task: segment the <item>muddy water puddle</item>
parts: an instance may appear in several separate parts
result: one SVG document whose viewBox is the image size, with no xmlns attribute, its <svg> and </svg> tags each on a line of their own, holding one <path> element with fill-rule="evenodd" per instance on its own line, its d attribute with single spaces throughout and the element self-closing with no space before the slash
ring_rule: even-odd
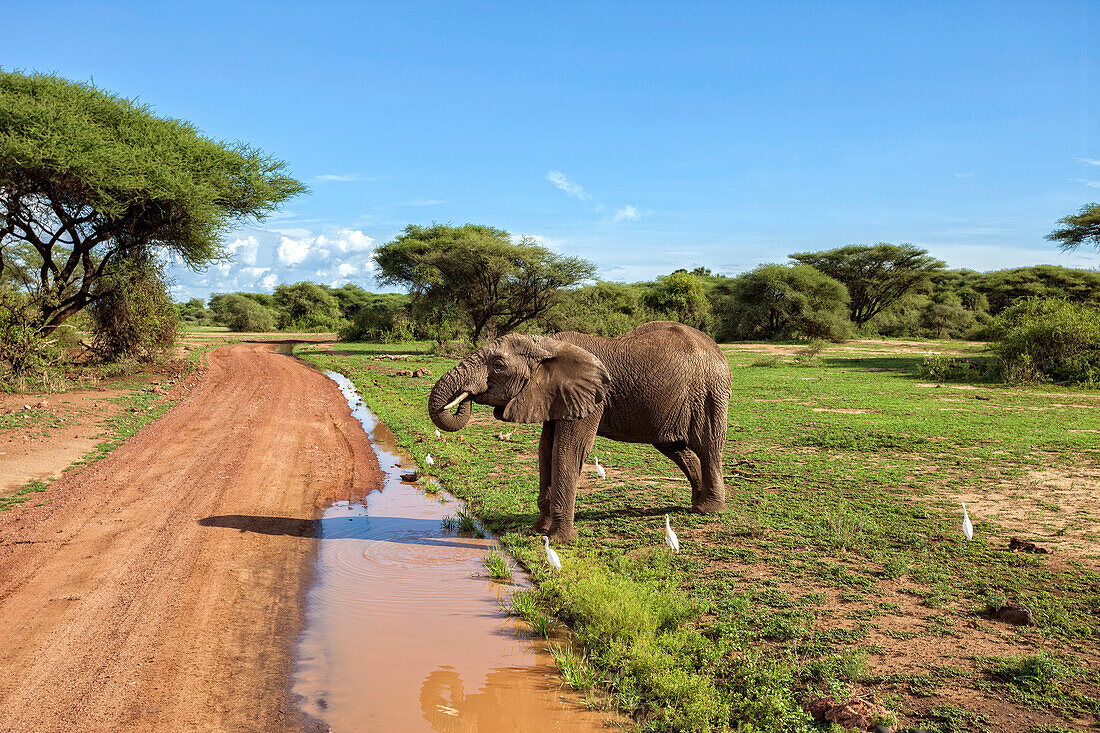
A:
<svg viewBox="0 0 1100 733">
<path fill-rule="evenodd" d="M 297 648 L 297 666 L 291 686 L 304 712 L 338 733 L 357 731 L 605 731 L 609 715 L 586 710 L 578 696 L 564 691 L 552 657 L 542 642 L 531 639 L 521 623 L 505 615 L 499 604 L 515 588 L 485 578 L 484 557 L 497 543 L 444 530 L 441 520 L 456 513 L 463 505 L 445 493 L 427 495 L 414 484 L 401 481 L 402 462 L 392 433 L 369 412 L 346 377 L 329 371 L 369 435 L 386 478 L 384 487 L 357 503 L 352 496 L 325 511 L 320 523 L 317 579 L 308 596 L 306 626 Z"/>
</svg>

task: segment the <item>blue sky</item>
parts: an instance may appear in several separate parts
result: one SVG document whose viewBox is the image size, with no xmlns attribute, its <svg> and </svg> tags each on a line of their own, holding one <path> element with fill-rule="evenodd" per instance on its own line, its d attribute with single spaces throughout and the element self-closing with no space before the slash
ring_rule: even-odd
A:
<svg viewBox="0 0 1100 733">
<path fill-rule="evenodd" d="M 410 224 L 481 222 L 540 239 L 558 251 L 594 260 L 604 279 L 633 281 L 699 265 L 730 275 L 799 251 L 879 241 L 916 243 L 954 266 L 985 270 L 1039 263 L 1100 268 L 1095 250 L 1062 255 L 1044 236 L 1059 219 L 1100 195 L 1100 2 L 898 3 L 517 3 L 406 2 L 32 3 L 0 0 L 0 14 L 9 30 L 0 49 L 0 68 L 57 72 L 145 102 L 161 115 L 188 119 L 213 138 L 245 141 L 283 159 L 312 192 L 287 204 L 279 215 L 227 237 L 236 262 L 198 274 L 174 268 L 179 298 L 237 289 L 256 290 L 305 279 L 374 288 L 369 253 Z"/>
</svg>

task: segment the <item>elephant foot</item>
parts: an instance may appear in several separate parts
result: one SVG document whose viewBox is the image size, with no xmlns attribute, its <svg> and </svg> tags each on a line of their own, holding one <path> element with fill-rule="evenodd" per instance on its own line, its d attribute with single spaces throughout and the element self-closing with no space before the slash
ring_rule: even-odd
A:
<svg viewBox="0 0 1100 733">
<path fill-rule="evenodd" d="M 720 500 L 705 500 L 703 501 L 693 502 L 692 511 L 701 514 L 717 514 L 725 511 L 725 502 Z"/>
<path fill-rule="evenodd" d="M 576 531 L 572 525 L 564 525 L 560 524 L 552 527 L 546 533 L 552 543 L 559 544 L 571 542 L 578 536 Z"/>
<path fill-rule="evenodd" d="M 547 534 L 552 524 L 552 521 L 550 517 L 540 517 L 533 527 L 535 533 L 542 535 Z"/>
</svg>

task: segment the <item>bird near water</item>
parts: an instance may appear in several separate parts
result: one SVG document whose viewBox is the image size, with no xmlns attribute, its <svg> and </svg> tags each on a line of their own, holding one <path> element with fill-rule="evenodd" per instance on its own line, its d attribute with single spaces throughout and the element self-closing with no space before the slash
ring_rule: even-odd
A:
<svg viewBox="0 0 1100 733">
<path fill-rule="evenodd" d="M 668 514 L 665 514 L 665 538 L 666 544 L 670 547 L 672 554 L 677 554 L 679 551 L 679 544 L 678 537 L 670 525 L 670 519 Z"/>
<path fill-rule="evenodd" d="M 964 515 L 962 527 L 964 535 L 968 541 L 973 540 L 973 526 L 968 514 L 965 503 L 961 503 L 962 505 Z"/>
<path fill-rule="evenodd" d="M 549 536 L 543 535 L 544 544 L 548 562 L 555 571 L 560 571 L 562 567 L 560 559 L 556 551 L 551 548 L 549 544 Z"/>
<path fill-rule="evenodd" d="M 598 458 L 594 456 L 594 461 L 596 474 L 600 479 L 604 479 L 606 477 L 606 473 L 604 467 L 600 465 Z"/>
</svg>

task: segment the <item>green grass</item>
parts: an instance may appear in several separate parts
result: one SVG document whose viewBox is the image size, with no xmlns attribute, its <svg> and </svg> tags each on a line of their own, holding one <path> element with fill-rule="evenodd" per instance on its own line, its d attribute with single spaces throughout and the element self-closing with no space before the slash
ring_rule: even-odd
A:
<svg viewBox="0 0 1100 733">
<path fill-rule="evenodd" d="M 484 561 L 486 567 L 491 578 L 498 580 L 511 580 L 512 576 L 512 572 L 508 565 L 505 555 L 501 552 L 494 550 L 490 550 Z"/>
<path fill-rule="evenodd" d="M 35 498 L 33 494 L 45 492 L 48 488 L 48 484 L 38 480 L 32 480 L 26 484 L 12 495 L 4 496 L 0 496 L 0 511 L 6 511 L 18 505 L 29 501 Z"/>
<path fill-rule="evenodd" d="M 495 439 L 503 425 L 487 419 L 432 445 L 441 484 L 468 504 L 467 526 L 485 526 L 532 573 L 535 584 L 524 619 L 551 614 L 573 632 L 576 652 L 619 708 L 635 717 L 642 730 L 806 731 L 814 727 L 798 703 L 811 694 L 870 693 L 887 702 L 905 726 L 973 731 L 994 725 L 977 712 L 958 709 L 944 691 L 962 686 L 1021 710 L 1037 705 L 1056 716 L 1098 716 L 1090 706 L 1100 697 L 1100 681 L 1081 649 L 1095 646 L 1100 635 L 1100 511 L 1088 503 L 1074 515 L 1057 496 L 1031 495 L 1032 472 L 1063 472 L 1100 464 L 1100 394 L 1068 388 L 936 387 L 917 373 L 926 356 L 940 349 L 974 356 L 980 347 L 953 341 L 923 345 L 859 344 L 816 347 L 758 365 L 760 352 L 727 348 L 734 379 L 725 463 L 729 511 L 717 517 L 690 514 L 688 488 L 673 465 L 651 447 L 597 439 L 595 451 L 616 477 L 597 482 L 587 473 L 577 501 L 578 541 L 558 549 L 565 570 L 551 575 L 535 534 L 538 426 L 517 425 L 509 442 Z M 431 385 L 456 361 L 428 355 L 426 345 L 336 344 L 336 354 L 310 350 L 301 356 L 348 376 L 410 454 L 423 449 L 416 440 L 435 433 L 424 408 Z M 1022 658 L 1042 647 L 1070 672 L 1059 678 L 1061 697 L 1045 687 L 1027 691 L 966 649 L 975 634 L 1017 647 Z M 1008 553 L 1008 537 L 1021 531 L 998 524 L 995 505 L 980 498 L 992 491 L 1018 499 L 1036 514 L 1024 534 L 1056 549 L 1050 557 Z M 928 668 L 885 675 L 876 672 L 876 660 L 896 649 L 947 643 L 957 651 Z M 1035 627 L 1010 627 L 987 620 L 985 608 L 1010 601 L 1027 605 L 1037 618 Z M 663 515 L 666 511 L 681 538 L 681 553 L 672 558 L 663 547 Z M 969 544 L 961 535 L 958 496 L 966 497 L 977 534 Z M 431 377 L 396 376 L 396 369 L 430 368 Z M 381 354 L 409 355 L 399 363 L 371 358 Z"/>
</svg>

